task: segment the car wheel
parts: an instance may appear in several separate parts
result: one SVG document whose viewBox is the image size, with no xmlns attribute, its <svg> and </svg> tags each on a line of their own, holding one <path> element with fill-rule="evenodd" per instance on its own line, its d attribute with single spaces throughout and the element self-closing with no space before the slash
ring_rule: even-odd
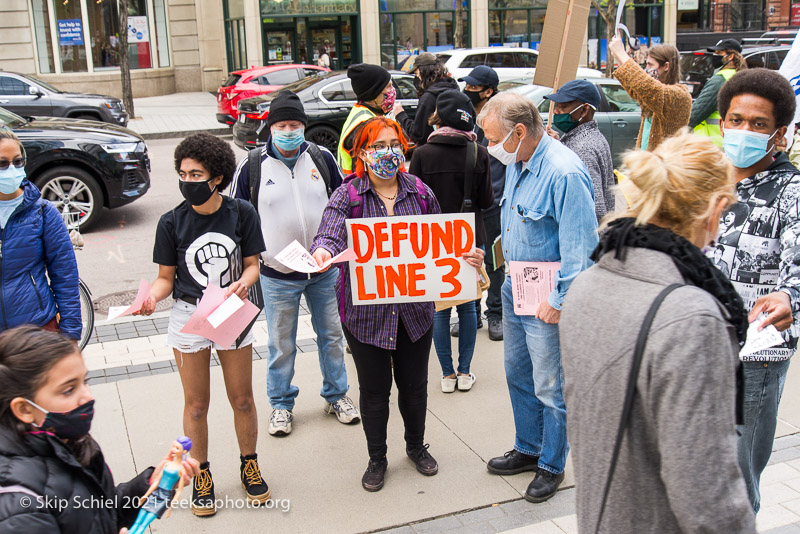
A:
<svg viewBox="0 0 800 534">
<path fill-rule="evenodd" d="M 321 125 L 313 127 L 307 131 L 305 135 L 306 139 L 335 153 L 338 147 L 339 139 L 339 132 L 329 126 Z"/>
<path fill-rule="evenodd" d="M 61 214 L 70 229 L 77 227 L 82 233 L 95 224 L 100 216 L 103 206 L 103 194 L 96 180 L 89 174 L 83 170 L 75 167 L 59 166 L 48 170 L 41 174 L 34 182 L 42 194 L 42 198 L 51 202 Z"/>
</svg>

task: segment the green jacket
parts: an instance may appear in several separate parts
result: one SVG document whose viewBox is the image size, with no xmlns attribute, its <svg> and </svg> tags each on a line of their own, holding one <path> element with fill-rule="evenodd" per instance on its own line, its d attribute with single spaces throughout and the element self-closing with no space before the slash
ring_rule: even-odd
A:
<svg viewBox="0 0 800 534">
<path fill-rule="evenodd" d="M 707 82 L 697 99 L 693 102 L 689 123 L 689 128 L 694 129 L 709 118 L 719 119 L 719 116 L 710 117 L 717 114 L 718 106 L 717 100 L 719 91 L 726 81 L 732 77 L 736 72 L 734 69 L 721 69 L 716 72 Z M 718 130 L 718 122 L 716 125 Z"/>
</svg>

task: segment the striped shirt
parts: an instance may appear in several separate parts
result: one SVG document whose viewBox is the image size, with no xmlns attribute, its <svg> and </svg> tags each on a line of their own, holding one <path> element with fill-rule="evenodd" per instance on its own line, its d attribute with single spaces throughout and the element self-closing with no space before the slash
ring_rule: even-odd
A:
<svg viewBox="0 0 800 534">
<path fill-rule="evenodd" d="M 345 299 L 343 324 L 360 342 L 391 350 L 396 350 L 398 321 L 401 317 L 411 341 L 417 341 L 433 326 L 434 302 L 364 305 L 353 306 L 349 270 L 344 263 L 337 285 L 337 297 Z M 350 218 L 351 210 L 347 186 L 341 186 L 332 194 L 323 214 L 321 223 L 311 249 L 312 254 L 317 248 L 323 248 L 335 256 L 347 248 L 347 233 L 345 220 Z M 398 189 L 393 212 L 396 216 L 423 215 L 419 202 L 415 197 L 418 193 L 413 175 L 402 173 L 398 176 Z M 366 176 L 359 182 L 358 191 L 362 202 L 364 218 L 388 216 L 385 206 L 373 189 L 369 180 Z M 426 185 L 428 214 L 440 214 L 441 209 L 432 191 Z"/>
</svg>

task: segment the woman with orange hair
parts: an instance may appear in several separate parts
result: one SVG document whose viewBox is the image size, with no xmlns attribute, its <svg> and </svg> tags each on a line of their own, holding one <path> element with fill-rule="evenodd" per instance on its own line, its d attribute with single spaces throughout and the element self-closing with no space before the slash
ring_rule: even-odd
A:
<svg viewBox="0 0 800 534">
<path fill-rule="evenodd" d="M 438 472 L 438 463 L 427 451 L 424 436 L 427 402 L 428 362 L 432 339 L 434 308 L 433 302 L 366 305 L 353 306 L 349 271 L 342 269 L 337 288 L 342 326 L 357 369 L 363 425 L 369 453 L 368 467 L 362 478 L 362 485 L 366 491 L 378 491 L 383 487 L 387 464 L 387 429 L 389 414 L 389 402 L 393 372 L 398 391 L 398 404 L 405 426 L 406 453 L 422 475 L 432 476 Z M 407 173 L 404 165 L 407 142 L 398 123 L 383 116 L 367 120 L 358 133 L 352 151 L 355 163 L 354 172 L 331 196 L 312 247 L 312 253 L 320 264 L 347 249 L 346 218 L 408 216 L 442 213 L 432 190 L 418 178 Z M 483 263 L 483 251 L 477 249 L 463 256 L 476 270 Z"/>
</svg>

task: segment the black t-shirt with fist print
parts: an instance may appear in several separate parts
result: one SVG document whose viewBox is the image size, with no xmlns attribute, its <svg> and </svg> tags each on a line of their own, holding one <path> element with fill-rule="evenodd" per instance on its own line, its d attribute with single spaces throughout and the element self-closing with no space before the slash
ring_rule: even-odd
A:
<svg viewBox="0 0 800 534">
<path fill-rule="evenodd" d="M 177 266 L 173 292 L 173 298 L 191 297 L 201 299 L 203 290 L 211 283 L 224 288 L 240 278 L 243 268 L 242 258 L 257 255 L 266 250 L 257 214 L 253 206 L 248 202 L 223 196 L 222 205 L 218 211 L 210 215 L 199 214 L 185 201 L 175 208 L 161 216 L 157 228 L 153 256 L 154 263 L 166 266 Z"/>
</svg>

